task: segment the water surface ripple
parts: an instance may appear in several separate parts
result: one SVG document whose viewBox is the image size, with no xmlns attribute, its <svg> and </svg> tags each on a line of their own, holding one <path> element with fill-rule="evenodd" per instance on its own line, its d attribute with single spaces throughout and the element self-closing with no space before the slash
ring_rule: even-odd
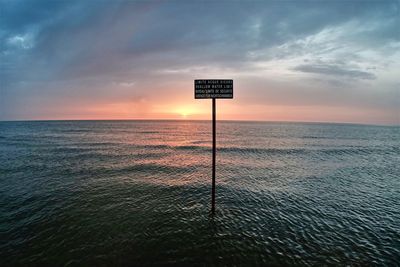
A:
<svg viewBox="0 0 400 267">
<path fill-rule="evenodd" d="M 217 214 L 213 217 L 209 215 L 210 190 L 211 136 L 210 122 L 172 121 L 55 121 L 51 122 L 0 122 L 0 266 L 115 266 L 182 265 L 189 266 L 240 265 L 260 266 L 269 265 L 311 265 L 400 266 L 400 128 L 356 125 L 279 123 L 219 122 L 217 126 L 218 149 L 217 153 Z"/>
</svg>

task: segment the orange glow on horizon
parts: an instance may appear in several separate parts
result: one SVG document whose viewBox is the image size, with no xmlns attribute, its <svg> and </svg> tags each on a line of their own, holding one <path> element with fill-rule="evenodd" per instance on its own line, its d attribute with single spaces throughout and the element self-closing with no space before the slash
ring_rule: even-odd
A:
<svg viewBox="0 0 400 267">
<path fill-rule="evenodd" d="M 147 98 L 122 101 L 105 100 L 99 101 L 92 98 L 90 101 L 82 99 L 69 104 L 54 102 L 42 113 L 28 119 L 39 120 L 145 120 L 211 120 L 211 100 L 194 100 L 192 95 L 185 95 L 180 98 L 174 98 L 167 96 L 162 96 L 158 98 Z M 265 105 L 257 104 L 259 105 L 250 104 L 243 99 L 239 98 L 229 100 L 221 100 L 217 101 L 217 120 L 269 121 L 320 122 L 338 122 L 357 123 L 376 124 L 378 120 L 380 124 L 389 125 L 393 125 L 393 121 L 400 121 L 390 113 L 381 112 L 381 110 L 353 108 L 337 106 L 299 106 L 275 105 L 271 103 Z M 51 117 L 47 116 L 51 112 Z"/>
</svg>

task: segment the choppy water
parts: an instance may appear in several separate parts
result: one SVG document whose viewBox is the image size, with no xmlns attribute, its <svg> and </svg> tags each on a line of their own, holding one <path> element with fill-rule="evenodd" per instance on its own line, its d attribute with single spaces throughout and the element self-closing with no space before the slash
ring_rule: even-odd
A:
<svg viewBox="0 0 400 267">
<path fill-rule="evenodd" d="M 322 265 L 381 265 L 394 266 L 400 264 L 400 127 L 318 124 L 219 122 L 217 126 L 217 212 L 214 218 L 209 215 L 211 169 L 210 122 L 100 121 L 67 122 L 0 122 L 0 265 L 74 266 L 163 265 L 170 264 L 187 265 Z"/>
</svg>

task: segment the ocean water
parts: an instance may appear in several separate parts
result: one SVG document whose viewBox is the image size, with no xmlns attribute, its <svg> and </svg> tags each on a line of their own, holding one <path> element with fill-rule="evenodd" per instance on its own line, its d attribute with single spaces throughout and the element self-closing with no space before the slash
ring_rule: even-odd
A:
<svg viewBox="0 0 400 267">
<path fill-rule="evenodd" d="M 150 265 L 219 266 L 311 265 L 400 266 L 400 128 L 356 125 L 283 123 L 217 122 L 217 160 L 216 215 L 210 216 L 211 170 L 211 122 L 187 121 L 54 121 L 50 122 L 0 122 L 0 266 L 146 266 Z"/>
</svg>

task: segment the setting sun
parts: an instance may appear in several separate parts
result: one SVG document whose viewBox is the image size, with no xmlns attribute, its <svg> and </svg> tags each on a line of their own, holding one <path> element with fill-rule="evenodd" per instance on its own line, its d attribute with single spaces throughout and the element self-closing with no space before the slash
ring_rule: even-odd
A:
<svg viewBox="0 0 400 267">
<path fill-rule="evenodd" d="M 188 106 L 182 106 L 184 107 L 180 107 L 175 110 L 174 109 L 174 113 L 180 114 L 179 115 L 183 118 L 187 118 L 191 116 L 192 115 L 198 114 L 195 108 Z"/>
</svg>

